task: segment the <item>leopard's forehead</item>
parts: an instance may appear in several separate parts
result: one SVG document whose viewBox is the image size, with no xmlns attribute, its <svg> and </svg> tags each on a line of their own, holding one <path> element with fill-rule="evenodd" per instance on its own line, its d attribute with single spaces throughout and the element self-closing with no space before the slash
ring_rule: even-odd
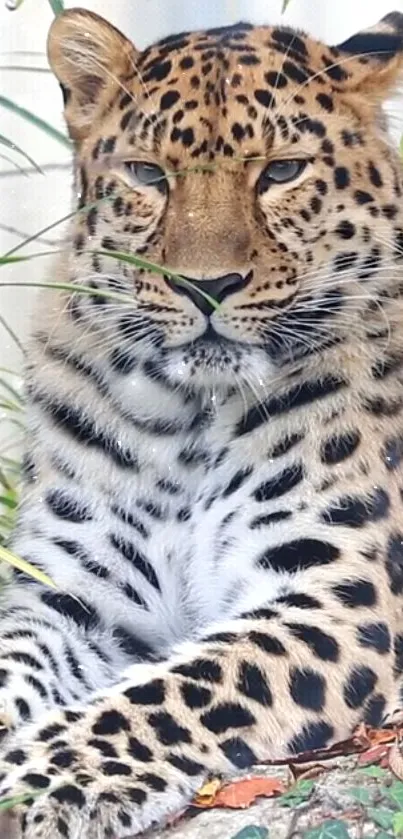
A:
<svg viewBox="0 0 403 839">
<path fill-rule="evenodd" d="M 241 23 L 230 27 L 173 35 L 148 48 L 139 56 L 130 78 L 126 79 L 116 101 L 119 120 L 118 131 L 128 133 L 131 145 L 148 147 L 151 134 L 153 147 L 157 147 L 163 138 L 175 147 L 179 157 L 185 151 L 190 158 L 211 157 L 216 153 L 232 157 L 241 144 L 246 155 L 263 153 L 265 144 L 271 144 L 272 123 L 294 115 L 302 131 L 304 114 L 314 111 L 316 118 L 326 119 L 333 110 L 332 94 L 347 75 L 336 49 L 327 47 L 302 33 L 287 28 L 260 26 Z"/>
</svg>

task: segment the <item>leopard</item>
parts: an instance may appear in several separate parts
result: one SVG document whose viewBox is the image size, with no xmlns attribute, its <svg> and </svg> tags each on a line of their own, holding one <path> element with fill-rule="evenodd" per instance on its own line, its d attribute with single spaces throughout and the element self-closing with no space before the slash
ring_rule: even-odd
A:
<svg viewBox="0 0 403 839">
<path fill-rule="evenodd" d="M 403 66 L 403 15 L 396 12 L 333 47 L 286 25 L 239 24 L 171 35 L 140 51 L 116 28 L 94 13 L 78 8 L 56 16 L 48 35 L 48 60 L 61 88 L 73 155 L 72 209 L 62 249 L 37 300 L 26 350 L 25 390 L 26 420 L 21 501 L 9 549 L 33 566 L 35 578 L 19 568 L 11 571 L 0 601 L 0 796 L 14 804 L 0 832 L 26 839 L 124 839 L 168 822 L 187 807 L 208 778 L 232 778 L 266 761 L 290 761 L 347 739 L 358 725 L 381 726 L 401 712 L 403 657 L 403 239 L 402 166 L 390 132 L 386 104 L 397 89 Z"/>
</svg>

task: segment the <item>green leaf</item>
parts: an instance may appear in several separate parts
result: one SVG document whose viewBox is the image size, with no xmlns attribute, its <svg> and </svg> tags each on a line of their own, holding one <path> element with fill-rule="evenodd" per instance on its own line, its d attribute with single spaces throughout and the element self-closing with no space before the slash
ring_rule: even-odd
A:
<svg viewBox="0 0 403 839">
<path fill-rule="evenodd" d="M 2 503 L 2 505 L 7 507 L 10 509 L 15 509 L 17 506 L 17 501 L 4 495 L 0 495 L 0 506 Z"/>
<path fill-rule="evenodd" d="M 388 833 L 387 833 L 384 831 L 380 831 L 372 838 L 375 839 L 393 839 L 392 834 Z"/>
<path fill-rule="evenodd" d="M 10 809 L 17 805 L 29 800 L 34 797 L 36 797 L 41 794 L 43 794 L 43 790 L 40 794 L 36 791 L 29 794 L 25 794 L 11 798 L 5 798 L 0 801 L 0 812 L 2 812 Z"/>
<path fill-rule="evenodd" d="M 55 16 L 59 15 L 60 14 L 64 11 L 64 5 L 62 1 L 63 0 L 49 0 L 50 5 Z"/>
<path fill-rule="evenodd" d="M 18 105 L 6 97 L 0 95 L 0 105 L 21 117 L 46 133 L 60 143 L 70 148 L 71 148 L 71 143 L 68 137 L 59 131 L 51 125 L 30 111 Z"/>
<path fill-rule="evenodd" d="M 269 839 L 269 833 L 267 828 L 259 826 L 253 825 L 248 825 L 232 837 L 232 839 Z"/>
<path fill-rule="evenodd" d="M 399 809 L 399 810 L 403 810 L 403 783 L 399 782 L 395 782 L 391 787 L 385 787 L 384 791 L 387 796 Z"/>
<path fill-rule="evenodd" d="M 361 804 L 366 805 L 372 803 L 373 796 L 371 791 L 364 787 L 355 787 L 347 790 L 348 794 L 355 800 Z"/>
<path fill-rule="evenodd" d="M 98 255 L 107 256 L 126 263 L 131 264 L 149 271 L 165 275 L 179 285 L 190 286 L 209 302 L 213 309 L 218 310 L 220 303 L 189 280 L 163 266 L 158 265 L 135 255 L 125 253 L 117 251 L 96 250 L 91 252 Z"/>
<path fill-rule="evenodd" d="M 349 839 L 350 836 L 344 823 L 339 820 L 331 820 L 325 822 L 318 827 L 308 831 L 303 834 L 303 839 Z"/>
<path fill-rule="evenodd" d="M 291 807 L 295 807 L 309 799 L 315 787 L 315 783 L 313 780 L 303 779 L 295 784 L 290 790 L 285 793 L 278 799 L 278 803 L 284 806 Z"/>
<path fill-rule="evenodd" d="M 16 144 L 3 135 L 0 134 L 0 144 L 4 145 L 8 148 L 16 152 L 25 158 L 39 173 L 43 174 L 42 170 L 36 162 L 22 149 Z"/>
<path fill-rule="evenodd" d="M 363 767 L 358 770 L 359 774 L 371 778 L 382 779 L 388 774 L 386 770 L 378 765 L 375 764 Z"/>
<path fill-rule="evenodd" d="M 390 829 L 392 827 L 394 814 L 393 811 L 386 808 L 381 807 L 379 808 L 368 808 L 367 813 L 368 817 L 378 826 L 386 830 Z"/>
<path fill-rule="evenodd" d="M 394 814 L 393 821 L 393 830 L 394 836 L 398 837 L 403 835 L 403 812 L 399 812 Z"/>
<path fill-rule="evenodd" d="M 0 546 L 0 559 L 10 565 L 20 570 L 29 575 L 38 581 L 51 588 L 55 589 L 57 588 L 54 582 L 44 573 L 36 568 L 26 561 L 14 554 L 5 547 Z"/>
</svg>

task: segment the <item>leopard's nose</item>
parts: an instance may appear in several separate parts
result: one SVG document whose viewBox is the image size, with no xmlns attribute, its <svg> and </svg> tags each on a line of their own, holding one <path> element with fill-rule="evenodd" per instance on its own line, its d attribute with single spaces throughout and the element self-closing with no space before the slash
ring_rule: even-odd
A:
<svg viewBox="0 0 403 839">
<path fill-rule="evenodd" d="M 209 317 L 215 310 L 214 302 L 218 304 L 222 302 L 227 296 L 241 290 L 246 287 L 252 277 L 252 272 L 249 272 L 246 276 L 236 273 L 227 274 L 216 278 L 201 280 L 183 276 L 183 282 L 169 278 L 165 278 L 170 287 L 177 293 L 187 296 L 197 307 L 204 314 Z"/>
</svg>

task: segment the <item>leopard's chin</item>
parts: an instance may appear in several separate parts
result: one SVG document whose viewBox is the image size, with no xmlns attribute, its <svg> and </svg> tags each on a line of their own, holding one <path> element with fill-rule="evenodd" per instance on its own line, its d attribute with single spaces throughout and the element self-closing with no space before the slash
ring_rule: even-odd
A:
<svg viewBox="0 0 403 839">
<path fill-rule="evenodd" d="M 176 382 L 179 386 L 195 388 L 202 391 L 213 389 L 225 392 L 232 389 L 241 391 L 248 387 L 254 389 L 260 394 L 263 390 L 266 392 L 276 372 L 276 367 L 263 349 L 253 346 L 219 339 L 213 342 L 200 340 L 186 346 L 167 353 L 165 360 L 165 371 L 171 381 Z"/>
</svg>

